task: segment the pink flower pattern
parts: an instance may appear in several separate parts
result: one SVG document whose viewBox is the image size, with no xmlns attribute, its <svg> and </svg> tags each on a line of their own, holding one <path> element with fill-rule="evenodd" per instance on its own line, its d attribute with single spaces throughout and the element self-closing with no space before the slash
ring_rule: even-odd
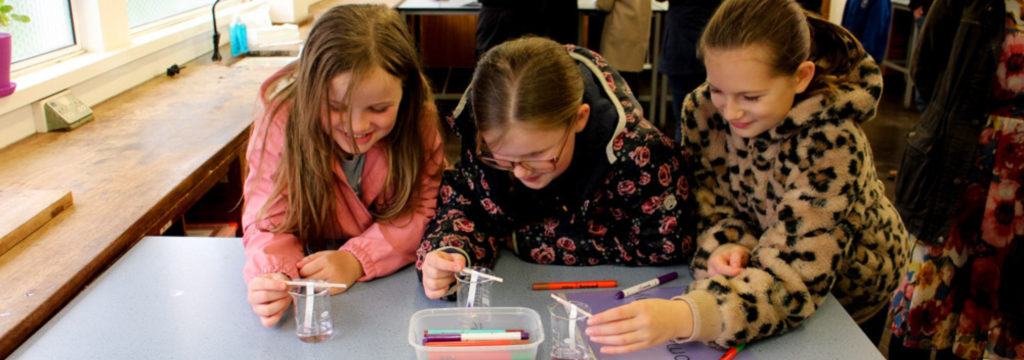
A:
<svg viewBox="0 0 1024 360">
<path fill-rule="evenodd" d="M 633 181 L 628 180 L 624 180 L 618 183 L 618 191 L 619 195 L 633 194 L 635 191 L 635 186 Z"/>
<path fill-rule="evenodd" d="M 662 186 L 667 187 L 671 184 L 672 180 L 671 169 L 669 164 L 662 164 L 659 169 L 659 181 Z"/>
<path fill-rule="evenodd" d="M 568 252 L 572 252 L 576 250 L 575 242 L 573 240 L 566 237 L 561 237 L 557 242 L 557 246 L 561 249 Z"/>
<path fill-rule="evenodd" d="M 1019 105 L 1024 97 L 1024 34 L 1023 29 L 1010 28 L 1007 32 L 993 87 L 994 99 L 1012 104 L 1008 106 L 996 105 L 980 135 L 966 189 L 961 196 L 946 243 L 940 246 L 918 246 L 911 256 L 912 260 L 893 297 L 890 310 L 893 319 L 892 332 L 903 339 L 905 346 L 913 348 L 949 348 L 956 357 L 972 360 L 981 359 L 987 351 L 995 358 L 1024 358 L 1024 328 L 1007 321 L 1022 318 L 1020 303 L 1024 303 L 1024 296 L 1018 283 L 1002 283 L 1009 277 L 1002 273 L 1011 266 L 1024 262 L 1024 254 L 1018 243 L 1024 240 L 1024 167 L 1024 109 Z"/>
<path fill-rule="evenodd" d="M 535 248 L 531 250 L 531 256 L 536 263 L 541 264 L 549 264 L 553 262 L 554 258 L 554 249 L 550 247 L 543 243 L 539 248 Z"/>
<path fill-rule="evenodd" d="M 695 224 L 678 220 L 695 218 L 696 214 L 695 198 L 678 194 L 679 180 L 684 185 L 692 170 L 679 168 L 680 157 L 687 155 L 646 120 L 638 106 L 627 93 L 627 87 L 613 70 L 595 60 L 602 69 L 599 74 L 607 80 L 623 106 L 626 126 L 610 141 L 614 156 L 619 157 L 603 173 L 594 173 L 593 187 L 576 205 L 562 200 L 558 209 L 537 209 L 535 220 L 523 221 L 515 200 L 520 194 L 509 193 L 509 184 L 496 176 L 506 175 L 480 164 L 473 150 L 463 151 L 456 167 L 445 172 L 436 216 L 426 229 L 423 243 L 430 245 L 417 250 L 417 266 L 421 265 L 428 250 L 446 246 L 459 247 L 472 257 L 472 265 L 493 266 L 501 247 L 512 243 L 522 259 L 541 264 L 581 265 L 624 264 L 635 266 L 688 261 L 694 250 Z M 464 145 L 477 135 L 470 118 L 461 116 L 446 121 L 463 140 Z M 591 56 L 590 51 L 579 47 L 566 47 L 585 57 Z M 676 206 L 661 206 L 669 194 L 676 198 Z"/>
<path fill-rule="evenodd" d="M 611 91 L 615 91 L 617 87 L 614 80 L 612 76 L 609 72 L 604 72 L 603 74 L 609 87 Z"/>
<path fill-rule="evenodd" d="M 675 217 L 668 216 L 662 219 L 659 229 L 659 233 L 666 235 L 674 231 L 677 225 L 677 221 Z"/>
<path fill-rule="evenodd" d="M 440 190 L 440 194 L 439 194 L 443 203 L 447 203 L 451 201 L 452 193 L 452 188 L 449 186 L 442 186 Z"/>
<path fill-rule="evenodd" d="M 651 178 L 650 174 L 646 172 L 642 172 L 640 177 L 639 184 L 642 186 L 648 185 L 650 182 Z"/>
<path fill-rule="evenodd" d="M 453 221 L 454 226 L 456 231 L 465 232 L 473 232 L 475 226 L 473 222 L 469 220 L 464 218 L 460 218 Z"/>
<path fill-rule="evenodd" d="M 644 167 L 649 163 L 650 159 L 650 152 L 648 146 L 640 146 L 633 151 L 630 156 L 635 162 L 639 167 Z"/>
<path fill-rule="evenodd" d="M 555 229 L 559 226 L 559 221 L 553 218 L 545 219 L 544 228 L 544 235 L 548 237 L 555 237 Z"/>
<path fill-rule="evenodd" d="M 995 94 L 998 99 L 1010 99 L 1024 93 L 1024 34 L 1015 33 L 1007 34 L 1003 42 L 1003 49 L 1001 58 L 996 73 L 997 82 Z"/>
</svg>

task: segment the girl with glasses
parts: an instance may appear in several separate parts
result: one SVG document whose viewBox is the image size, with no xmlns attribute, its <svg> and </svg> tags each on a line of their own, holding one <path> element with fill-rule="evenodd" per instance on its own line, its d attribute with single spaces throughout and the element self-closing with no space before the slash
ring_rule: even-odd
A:
<svg viewBox="0 0 1024 360">
<path fill-rule="evenodd" d="M 687 260 L 693 248 L 695 201 L 690 193 L 689 159 L 675 147 L 673 142 L 644 119 L 640 106 L 617 72 L 597 53 L 571 45 L 563 46 L 544 38 L 523 38 L 494 47 L 479 61 L 471 86 L 446 124 L 461 138 L 461 162 L 443 175 L 436 217 L 429 223 L 417 255 L 417 269 L 421 269 L 425 295 L 435 299 L 447 295 L 456 273 L 466 266 L 494 266 L 500 247 L 510 247 L 521 259 L 540 264 L 579 265 L 618 264 L 638 266 L 678 263 Z"/>
</svg>

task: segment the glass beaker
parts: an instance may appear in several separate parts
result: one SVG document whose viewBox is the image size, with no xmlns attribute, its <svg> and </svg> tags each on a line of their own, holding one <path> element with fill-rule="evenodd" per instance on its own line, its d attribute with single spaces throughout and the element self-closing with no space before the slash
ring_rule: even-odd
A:
<svg viewBox="0 0 1024 360">
<path fill-rule="evenodd" d="M 491 288 L 493 281 L 489 279 L 477 276 L 470 273 L 460 273 L 455 275 L 457 282 L 457 307 L 489 307 L 491 302 L 490 296 Z M 473 270 L 486 275 L 494 275 L 494 272 L 489 269 L 481 267 L 469 267 Z"/>
<path fill-rule="evenodd" d="M 575 301 L 569 302 L 577 307 L 577 311 L 572 311 L 570 306 L 557 302 L 549 306 L 548 309 L 551 315 L 551 335 L 552 340 L 551 353 L 552 360 L 576 360 L 587 359 L 588 352 L 586 343 L 580 325 L 585 324 L 586 318 L 579 310 L 590 313 L 591 309 L 587 304 Z"/>
<path fill-rule="evenodd" d="M 318 343 L 323 342 L 331 338 L 333 334 L 333 324 L 331 316 L 331 297 L 328 287 L 321 287 L 314 285 L 292 285 L 289 292 L 293 299 L 297 335 L 301 341 L 309 343 Z M 307 281 L 314 284 L 324 282 L 321 280 L 312 280 Z"/>
</svg>

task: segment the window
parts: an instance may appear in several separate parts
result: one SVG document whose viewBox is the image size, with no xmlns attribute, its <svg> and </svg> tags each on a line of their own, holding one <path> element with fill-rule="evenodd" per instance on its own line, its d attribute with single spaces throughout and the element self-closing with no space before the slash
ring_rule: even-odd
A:
<svg viewBox="0 0 1024 360">
<path fill-rule="evenodd" d="M 17 62 L 62 49 L 74 46 L 76 42 L 69 0 L 35 0 L 14 2 L 9 0 L 9 5 L 14 5 L 14 13 L 29 16 L 31 20 L 28 24 L 12 21 L 5 31 L 9 32 L 12 36 L 12 62 Z"/>
<path fill-rule="evenodd" d="M 129 26 L 133 28 L 160 20 L 192 10 L 203 7 L 209 8 L 214 2 L 214 0 L 176 0 L 172 1 L 164 0 L 127 0 L 127 5 L 129 22 Z"/>
</svg>

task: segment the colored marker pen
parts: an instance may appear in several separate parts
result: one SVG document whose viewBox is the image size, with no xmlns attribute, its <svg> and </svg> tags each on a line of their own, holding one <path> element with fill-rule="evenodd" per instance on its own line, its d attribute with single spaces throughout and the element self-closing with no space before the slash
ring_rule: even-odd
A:
<svg viewBox="0 0 1024 360">
<path fill-rule="evenodd" d="M 516 345 L 520 345 L 529 344 L 529 340 L 482 340 L 480 341 L 456 341 L 428 342 L 424 342 L 424 345 L 430 347 L 460 347 L 483 346 L 493 346 Z"/>
<path fill-rule="evenodd" d="M 601 288 L 617 287 L 617 281 L 613 280 L 602 280 L 600 281 L 591 281 L 569 282 L 539 283 L 534 283 L 532 286 L 533 290 L 553 290 L 576 289 Z"/>
<path fill-rule="evenodd" d="M 454 359 L 463 360 L 534 360 L 533 353 L 525 353 L 522 351 L 483 351 L 479 350 L 469 351 L 445 351 L 438 349 L 427 352 L 426 360 L 450 360 Z"/>
<path fill-rule="evenodd" d="M 529 340 L 529 334 L 526 332 L 507 332 L 505 333 L 472 333 L 450 334 L 428 334 L 424 336 L 424 342 L 464 341 L 502 340 Z"/>
<path fill-rule="evenodd" d="M 518 329 L 463 329 L 461 330 L 424 330 L 424 335 L 433 334 L 451 334 L 474 333 L 495 333 L 518 332 L 523 332 L 526 330 Z"/>
<path fill-rule="evenodd" d="M 741 344 L 727 351 L 719 360 L 731 360 L 735 358 L 739 352 L 740 351 L 745 347 L 745 344 Z"/>
<path fill-rule="evenodd" d="M 660 276 L 657 278 L 631 287 L 618 292 L 614 295 L 616 299 L 621 299 L 651 288 L 678 278 L 678 272 L 673 272 Z"/>
</svg>

